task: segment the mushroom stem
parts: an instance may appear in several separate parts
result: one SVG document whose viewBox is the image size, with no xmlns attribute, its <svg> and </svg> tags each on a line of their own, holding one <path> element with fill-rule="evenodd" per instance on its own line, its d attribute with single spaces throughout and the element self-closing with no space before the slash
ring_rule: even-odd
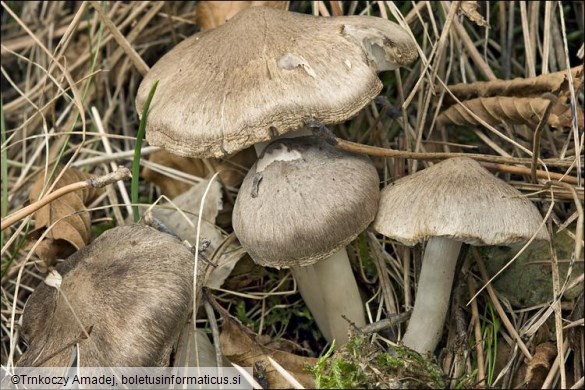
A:
<svg viewBox="0 0 585 390">
<path fill-rule="evenodd" d="M 315 319 L 319 328 L 327 341 L 336 340 L 336 348 L 346 343 L 348 339 L 348 332 L 349 322 L 341 316 L 343 315 L 359 328 L 365 325 L 365 315 L 364 308 L 345 247 L 328 258 L 312 265 L 301 267 L 292 267 L 291 270 L 297 282 L 300 293 Z"/>
<path fill-rule="evenodd" d="M 404 345 L 422 354 L 434 351 L 441 337 L 444 322 L 449 304 L 450 295 L 457 261 L 462 243 L 446 237 L 432 237 L 427 242 L 417 289 L 414 309 L 405 334 L 402 340 Z"/>
</svg>

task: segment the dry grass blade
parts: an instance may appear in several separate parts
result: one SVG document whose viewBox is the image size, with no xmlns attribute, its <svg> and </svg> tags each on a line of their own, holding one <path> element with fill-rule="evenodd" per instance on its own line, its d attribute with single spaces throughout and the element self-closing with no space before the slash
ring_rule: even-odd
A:
<svg viewBox="0 0 585 390">
<path fill-rule="evenodd" d="M 223 24 L 240 11 L 251 6 L 268 6 L 284 10 L 288 9 L 289 1 L 200 1 L 197 3 L 196 14 L 196 22 L 200 27 L 203 32 L 217 27 Z"/>
</svg>

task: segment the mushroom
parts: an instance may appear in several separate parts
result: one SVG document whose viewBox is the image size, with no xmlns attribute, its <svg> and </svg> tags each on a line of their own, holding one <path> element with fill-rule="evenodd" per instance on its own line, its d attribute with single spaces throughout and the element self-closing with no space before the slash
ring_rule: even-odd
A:
<svg viewBox="0 0 585 390">
<path fill-rule="evenodd" d="M 518 191 L 503 181 L 495 177 L 473 160 L 466 158 L 452 158 L 436 164 L 424 170 L 400 179 L 382 190 L 379 210 L 372 227 L 380 233 L 407 246 L 412 246 L 420 242 L 427 241 L 419 279 L 414 309 L 402 343 L 420 353 L 433 352 L 440 338 L 449 302 L 451 288 L 461 244 L 511 246 L 526 242 L 534 235 L 536 240 L 549 240 L 548 233 L 542 226 L 542 218 L 536 207 Z"/>
<path fill-rule="evenodd" d="M 372 222 L 377 211 L 379 196 L 379 179 L 375 169 L 367 157 L 338 150 L 315 136 L 275 140 L 265 149 L 263 155 L 250 170 L 243 183 L 234 206 L 233 224 L 236 235 L 255 262 L 264 266 L 292 269 L 302 295 L 314 316 L 325 338 L 329 341 L 335 338 L 337 347 L 347 341 L 348 322 L 342 318 L 342 314 L 358 326 L 365 325 L 364 307 L 349 262 L 345 247 L 350 242 Z"/>
<path fill-rule="evenodd" d="M 160 146 L 177 155 L 200 158 L 225 156 L 260 142 L 265 142 L 290 131 L 302 128 L 307 120 L 316 119 L 325 124 L 340 123 L 355 115 L 378 95 L 383 86 L 376 72 L 398 68 L 413 61 L 417 56 L 415 43 L 406 31 L 394 23 L 382 18 L 362 16 L 349 16 L 325 18 L 285 11 L 267 7 L 251 7 L 240 12 L 224 24 L 212 30 L 196 34 L 180 43 L 158 61 L 144 78 L 137 93 L 136 101 L 137 111 L 141 113 L 152 84 L 159 79 L 157 90 L 150 107 L 146 136 L 150 144 Z"/>
<path fill-rule="evenodd" d="M 301 130 L 308 120 L 317 120 L 324 124 L 340 123 L 355 115 L 378 95 L 383 86 L 376 72 L 394 69 L 411 62 L 417 57 L 416 44 L 407 32 L 394 23 L 382 18 L 359 16 L 323 18 L 264 7 L 252 7 L 242 11 L 221 26 L 195 35 L 183 41 L 159 60 L 145 77 L 138 90 L 136 101 L 137 110 L 141 113 L 152 84 L 158 79 L 159 84 L 150 108 L 146 136 L 150 144 L 161 146 L 174 154 L 200 158 L 225 156 L 254 145 L 259 155 L 267 142 L 284 134 L 306 135 L 309 130 Z M 300 290 L 313 286 L 315 276 L 295 271 Z M 313 313 L 321 312 L 319 302 L 307 303 Z M 346 275 L 351 274 L 350 264 L 346 259 Z M 315 296 L 302 292 L 303 296 Z"/>
<path fill-rule="evenodd" d="M 85 367 L 111 367 L 168 366 L 172 347 L 186 321 L 193 296 L 193 286 L 192 282 L 194 254 L 175 237 L 143 225 L 129 225 L 114 228 L 105 232 L 93 242 L 71 256 L 56 268 L 62 278 L 59 290 L 44 283 L 38 286 L 28 300 L 24 310 L 22 322 L 22 333 L 28 341 L 28 348 L 18 361 L 19 367 L 30 366 L 67 367 L 71 364 L 72 347 L 78 344 L 80 360 L 76 364 Z"/>
</svg>

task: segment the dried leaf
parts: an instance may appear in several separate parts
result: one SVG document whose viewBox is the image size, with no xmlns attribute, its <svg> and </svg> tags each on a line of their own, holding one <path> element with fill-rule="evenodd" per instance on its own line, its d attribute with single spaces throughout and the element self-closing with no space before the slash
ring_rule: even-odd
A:
<svg viewBox="0 0 585 390">
<path fill-rule="evenodd" d="M 272 367 L 268 360 L 268 356 L 274 359 L 290 373 L 306 388 L 315 388 L 313 377 L 305 371 L 305 365 L 313 366 L 317 363 L 317 359 L 313 358 L 305 357 L 267 347 L 259 342 L 256 335 L 240 323 L 239 321 L 224 310 L 221 311 L 224 320 L 220 340 L 222 352 L 230 361 L 245 367 L 254 366 L 256 362 L 263 362 L 266 369 L 266 376 L 270 388 L 290 388 L 290 384 Z"/>
<path fill-rule="evenodd" d="M 183 215 L 175 208 L 169 205 L 164 208 L 157 207 L 151 213 L 182 239 L 189 241 L 192 246 L 196 245 L 198 216 L 202 198 L 208 185 L 208 181 L 203 181 L 192 187 L 186 192 L 173 199 L 173 204 L 183 211 Z M 219 247 L 227 237 L 215 224 L 217 216 L 222 207 L 222 196 L 221 185 L 215 180 L 211 185 L 206 197 L 203 209 L 200 238 L 210 241 L 210 252 Z M 209 268 L 205 281 L 205 286 L 218 289 L 229 275 L 236 264 L 245 253 L 242 246 L 231 244 L 216 261 L 216 266 Z"/>
<path fill-rule="evenodd" d="M 527 388 L 541 388 L 550 369 L 551 363 L 557 354 L 557 350 L 554 344 L 550 342 L 546 342 L 537 346 L 531 361 L 528 364 L 525 377 L 525 381 Z"/>
<path fill-rule="evenodd" d="M 288 1 L 200 1 L 197 3 L 196 14 L 196 22 L 200 27 L 203 32 L 218 27 L 234 16 L 240 11 L 249 7 L 256 6 L 268 6 L 280 9 L 287 10 L 289 3 Z"/>
<path fill-rule="evenodd" d="M 483 27 L 489 27 L 489 25 L 485 19 L 478 11 L 478 6 L 477 1 L 462 1 L 460 6 L 459 11 L 465 15 L 466 17 L 477 25 Z"/>
<path fill-rule="evenodd" d="M 567 70 L 528 78 L 518 78 L 511 80 L 496 80 L 484 82 L 466 83 L 462 83 L 449 86 L 449 90 L 461 101 L 482 97 L 504 96 L 511 97 L 536 97 L 546 93 L 551 93 L 557 96 L 567 96 L 569 89 Z M 573 79 L 573 86 L 577 90 L 583 81 L 583 65 L 571 68 L 571 72 Z M 457 102 L 451 98 L 450 94 L 445 95 L 444 108 L 449 107 Z"/>
<path fill-rule="evenodd" d="M 460 104 L 454 105 L 443 111 L 438 117 L 439 123 L 445 124 L 468 125 L 475 126 L 481 123 L 471 115 L 470 111 L 492 126 L 504 122 L 509 124 L 526 125 L 535 128 L 542 118 L 550 100 L 538 97 L 526 98 L 497 96 L 497 97 L 478 98 L 464 101 Z M 570 127 L 572 123 L 571 107 L 563 104 L 558 99 L 553 105 L 547 123 L 551 126 L 557 128 Z M 578 128 L 583 128 L 583 112 L 581 107 L 577 107 Z"/>
<path fill-rule="evenodd" d="M 191 321 L 184 326 L 179 339 L 176 350 L 173 367 L 217 367 L 215 348 L 205 333 L 201 329 L 194 330 Z M 224 367 L 230 364 L 223 364 Z"/>
<path fill-rule="evenodd" d="M 212 159 L 208 159 L 209 165 L 216 170 L 221 170 L 220 178 L 224 185 L 238 188 L 246 174 L 248 169 L 256 161 L 256 155 L 253 148 L 248 148 L 226 159 L 220 160 Z M 152 154 L 149 159 L 149 161 L 195 176 L 205 178 L 211 173 L 204 160 L 193 158 L 180 157 L 163 150 Z M 162 193 L 170 198 L 174 198 L 191 188 L 191 184 L 173 178 L 149 168 L 145 167 L 142 172 L 142 175 L 145 180 L 152 182 L 160 188 Z"/>
<path fill-rule="evenodd" d="M 173 198 L 173 204 L 185 213 L 185 216 L 181 215 L 177 209 L 171 205 L 163 204 L 164 208 L 160 207 L 156 207 L 152 211 L 153 216 L 160 220 L 167 227 L 183 240 L 189 241 L 192 246 L 196 245 L 198 219 L 201 201 L 209 183 L 208 181 L 203 181 L 191 187 L 187 192 Z M 222 207 L 222 197 L 221 186 L 216 180 L 211 184 L 204 203 L 201 226 L 200 239 L 205 239 L 211 241 L 216 246 L 223 241 L 223 237 L 221 233 L 215 226 L 215 220 L 219 211 Z"/>
<path fill-rule="evenodd" d="M 89 214 L 86 210 L 86 206 L 99 196 L 105 190 L 98 188 L 89 188 L 66 194 L 35 212 L 35 230 L 31 233 L 31 237 L 38 237 L 43 230 L 58 221 L 47 234 L 42 242 L 36 248 L 35 253 L 48 265 L 52 264 L 57 257 L 66 257 L 75 251 L 84 247 L 90 240 L 91 219 Z M 89 174 L 71 168 L 66 170 L 61 178 L 54 187 L 53 191 L 64 186 L 91 178 Z M 32 187 L 29 197 L 31 203 L 39 199 L 44 186 L 44 175 L 40 175 Z M 57 169 L 57 175 L 61 169 Z"/>
</svg>

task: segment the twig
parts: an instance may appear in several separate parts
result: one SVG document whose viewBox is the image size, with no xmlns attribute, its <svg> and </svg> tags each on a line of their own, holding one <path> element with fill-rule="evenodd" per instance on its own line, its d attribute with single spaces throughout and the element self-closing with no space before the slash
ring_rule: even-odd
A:
<svg viewBox="0 0 585 390">
<path fill-rule="evenodd" d="M 540 154 L 540 144 L 542 131 L 545 125 L 548 121 L 553 103 L 550 99 L 534 132 L 533 139 L 533 153 L 531 167 L 531 175 L 533 183 L 537 183 L 537 165 Z"/>
<path fill-rule="evenodd" d="M 49 354 L 39 361 L 34 363 L 34 367 L 42 367 L 44 363 L 45 363 L 62 352 L 71 347 L 86 339 L 90 336 L 93 329 L 93 325 L 91 325 L 82 330 L 82 331 L 78 336 L 69 342 L 65 344 L 62 348 L 58 349 L 52 353 Z"/>
<path fill-rule="evenodd" d="M 400 158 L 422 160 L 437 160 L 458 157 L 465 157 L 480 161 L 491 162 L 505 164 L 532 164 L 532 158 L 519 158 L 466 153 L 425 153 L 401 151 L 361 144 L 341 139 L 335 136 L 326 126 L 315 120 L 309 120 L 305 123 L 312 130 L 315 135 L 324 139 L 329 143 L 343 150 L 354 153 L 365 154 L 372 156 L 390 158 Z M 557 159 L 540 160 L 550 166 L 571 167 L 572 162 L 565 161 L 561 161 Z"/>
<path fill-rule="evenodd" d="M 525 175 L 532 175 L 532 169 L 520 166 L 514 166 L 495 163 L 485 162 L 481 162 L 480 165 L 489 170 L 493 170 L 497 171 Z M 536 177 L 549 180 L 556 180 L 567 183 L 576 185 L 578 181 L 577 177 L 567 175 L 553 172 L 549 172 L 541 170 L 535 170 Z"/>
<path fill-rule="evenodd" d="M 402 313 L 394 314 L 390 315 L 389 318 L 383 319 L 373 323 L 368 324 L 358 329 L 358 331 L 365 334 L 369 334 L 379 332 L 388 329 L 406 321 L 409 319 L 412 313 L 412 310 Z"/>
<path fill-rule="evenodd" d="M 101 188 L 120 180 L 126 180 L 131 178 L 131 174 L 129 169 L 125 167 L 119 167 L 116 171 L 97 178 L 93 178 L 67 185 L 56 190 L 46 195 L 41 199 L 14 213 L 1 220 L 0 226 L 0 230 L 4 230 L 23 218 L 24 218 L 38 210 L 49 203 L 62 196 L 74 191 L 89 188 Z"/>
</svg>

